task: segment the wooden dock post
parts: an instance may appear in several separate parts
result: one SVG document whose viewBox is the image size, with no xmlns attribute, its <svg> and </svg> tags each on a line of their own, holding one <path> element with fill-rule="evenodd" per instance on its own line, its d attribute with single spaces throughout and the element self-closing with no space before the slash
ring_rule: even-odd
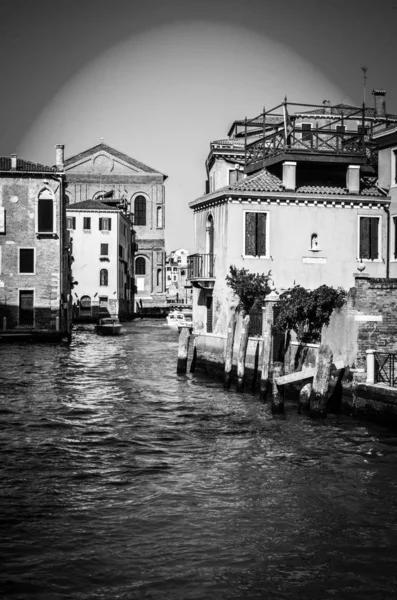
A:
<svg viewBox="0 0 397 600">
<path fill-rule="evenodd" d="M 190 329 L 187 327 L 183 327 L 179 335 L 178 359 L 177 364 L 177 374 L 182 374 L 186 373 L 187 369 L 188 351 L 190 335 Z"/>
<path fill-rule="evenodd" d="M 282 362 L 278 361 L 273 363 L 272 386 L 272 396 L 271 409 L 273 414 L 278 414 L 284 412 L 284 391 L 283 387 L 279 387 L 277 383 L 277 378 L 282 376 L 284 371 L 284 366 Z"/>
<path fill-rule="evenodd" d="M 233 361 L 233 351 L 237 318 L 236 312 L 233 310 L 229 323 L 227 331 L 227 336 L 225 350 L 224 378 L 224 389 L 230 389 L 232 367 Z"/>
<path fill-rule="evenodd" d="M 309 382 L 302 386 L 302 387 L 299 394 L 299 400 L 298 411 L 301 412 L 309 412 L 310 406 L 310 399 L 312 391 L 312 386 L 313 388 L 312 382 Z"/>
<path fill-rule="evenodd" d="M 249 332 L 250 316 L 246 315 L 243 319 L 241 332 L 237 366 L 237 392 L 242 392 L 244 388 L 245 361 L 247 349 Z"/>
<path fill-rule="evenodd" d="M 272 323 L 270 319 L 267 319 L 264 324 L 262 336 L 263 337 L 262 346 L 262 367 L 261 371 L 260 394 L 260 398 L 262 401 L 266 401 L 269 388 L 269 374 L 271 363 L 272 339 Z"/>
<path fill-rule="evenodd" d="M 330 378 L 331 368 L 333 360 L 333 353 L 328 345 L 320 345 L 319 351 L 316 361 L 315 373 L 313 379 L 313 386 L 310 401 L 310 414 L 314 417 L 325 417 L 327 410 L 327 394 Z"/>
</svg>

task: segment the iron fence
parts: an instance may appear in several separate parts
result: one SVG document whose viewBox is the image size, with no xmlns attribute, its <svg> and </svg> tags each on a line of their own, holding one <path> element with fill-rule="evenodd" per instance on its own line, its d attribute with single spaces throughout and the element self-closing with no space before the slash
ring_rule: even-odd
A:
<svg viewBox="0 0 397 600">
<path fill-rule="evenodd" d="M 375 379 L 376 383 L 384 383 L 392 387 L 397 386 L 397 371 L 396 367 L 397 363 L 397 353 L 392 353 L 374 352 L 375 362 Z"/>
<path fill-rule="evenodd" d="M 261 337 L 262 335 L 262 312 L 258 313 L 251 313 L 250 316 L 249 332 L 249 336 L 254 337 Z"/>
</svg>

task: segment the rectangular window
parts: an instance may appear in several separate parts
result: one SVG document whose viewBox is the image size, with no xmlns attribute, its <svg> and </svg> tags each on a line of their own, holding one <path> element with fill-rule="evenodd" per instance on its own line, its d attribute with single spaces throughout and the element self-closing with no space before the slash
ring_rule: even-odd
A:
<svg viewBox="0 0 397 600">
<path fill-rule="evenodd" d="M 5 225 L 5 208 L 0 206 L 0 233 L 4 233 L 6 232 Z"/>
<path fill-rule="evenodd" d="M 306 141 L 311 142 L 312 138 L 312 124 L 310 123 L 302 123 L 302 141 Z"/>
<path fill-rule="evenodd" d="M 109 251 L 108 248 L 108 244 L 102 244 L 101 242 L 100 247 L 100 252 L 101 256 L 108 256 Z"/>
<path fill-rule="evenodd" d="M 267 256 L 267 213 L 261 212 L 245 212 L 245 255 L 254 256 Z"/>
<path fill-rule="evenodd" d="M 34 292 L 30 290 L 24 290 L 19 292 L 19 325 L 32 326 L 34 323 Z"/>
<path fill-rule="evenodd" d="M 76 228 L 76 217 L 67 217 L 67 229 L 75 230 Z"/>
<path fill-rule="evenodd" d="M 357 130 L 359 134 L 362 134 L 367 135 L 368 133 L 368 127 L 364 126 L 364 128 L 362 125 L 358 125 L 358 126 Z"/>
<path fill-rule="evenodd" d="M 397 184 L 397 150 L 394 150 L 393 153 L 393 162 L 392 171 L 393 173 L 393 167 L 394 169 L 393 184 Z M 1 232 L 1 227 L 0 230 Z"/>
<path fill-rule="evenodd" d="M 380 221 L 380 217 L 359 217 L 359 258 L 369 260 L 374 260 L 379 259 L 379 242 L 380 238 L 379 233 Z"/>
<path fill-rule="evenodd" d="M 19 254 L 19 274 L 34 274 L 35 270 L 34 259 L 34 249 L 20 249 Z"/>
<path fill-rule="evenodd" d="M 393 250 L 393 258 L 397 260 L 397 218 L 395 215 L 393 218 L 394 231 Z"/>
<path fill-rule="evenodd" d="M 89 217 L 84 217 L 83 220 L 83 229 L 86 230 L 90 230 L 91 228 L 91 218 Z"/>
<path fill-rule="evenodd" d="M 119 245 L 119 258 L 122 259 L 124 258 L 124 251 L 122 245 Z"/>
<path fill-rule="evenodd" d="M 111 219 L 109 218 L 99 218 L 99 230 L 105 230 L 110 231 L 111 229 Z"/>
</svg>

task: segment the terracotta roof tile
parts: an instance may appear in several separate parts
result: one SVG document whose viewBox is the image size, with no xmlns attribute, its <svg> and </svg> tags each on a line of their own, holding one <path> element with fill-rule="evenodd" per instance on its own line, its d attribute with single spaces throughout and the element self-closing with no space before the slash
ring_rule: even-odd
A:
<svg viewBox="0 0 397 600">
<path fill-rule="evenodd" d="M 259 172 L 259 173 L 245 179 L 230 187 L 231 190 L 252 191 L 256 192 L 263 191 L 284 191 L 284 188 L 280 179 L 265 169 Z"/>
<path fill-rule="evenodd" d="M 57 167 L 48 166 L 17 158 L 17 162 L 16 171 L 42 172 L 57 172 Z M 0 157 L 0 171 L 11 171 L 11 157 Z"/>
<path fill-rule="evenodd" d="M 114 211 L 116 207 L 112 207 L 104 203 L 95 200 L 86 200 L 68 205 L 67 210 L 88 210 L 109 211 Z"/>
</svg>

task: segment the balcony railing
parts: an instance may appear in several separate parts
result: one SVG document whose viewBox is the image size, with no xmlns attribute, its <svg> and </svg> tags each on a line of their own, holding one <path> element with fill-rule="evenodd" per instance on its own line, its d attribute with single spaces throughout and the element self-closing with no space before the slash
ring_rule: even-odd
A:
<svg viewBox="0 0 397 600">
<path fill-rule="evenodd" d="M 288 154 L 317 154 L 340 157 L 340 159 L 354 157 L 365 163 L 372 163 L 374 159 L 374 144 L 369 140 L 372 128 L 367 121 L 363 109 L 351 110 L 347 114 L 343 114 L 343 108 L 337 107 L 330 107 L 330 113 L 319 113 L 318 105 L 304 105 L 305 111 L 293 113 L 290 111 L 303 106 L 292 103 L 285 103 L 261 115 L 263 123 L 262 136 L 250 142 L 246 131 L 245 144 L 245 166 L 249 173 L 255 167 L 276 161 L 278 156 Z M 311 129 L 302 129 L 302 123 L 311 123 Z M 321 118 L 323 124 L 319 124 L 314 117 Z M 311 106 L 313 115 L 306 109 Z M 250 121 L 246 121 L 246 128 L 249 127 Z M 361 124 L 357 131 L 357 122 Z M 281 108 L 282 112 L 275 113 Z"/>
<path fill-rule="evenodd" d="M 214 271 L 215 256 L 212 254 L 194 254 L 187 257 L 187 276 L 188 280 L 200 280 L 211 279 L 215 278 L 215 269 Z"/>
</svg>

